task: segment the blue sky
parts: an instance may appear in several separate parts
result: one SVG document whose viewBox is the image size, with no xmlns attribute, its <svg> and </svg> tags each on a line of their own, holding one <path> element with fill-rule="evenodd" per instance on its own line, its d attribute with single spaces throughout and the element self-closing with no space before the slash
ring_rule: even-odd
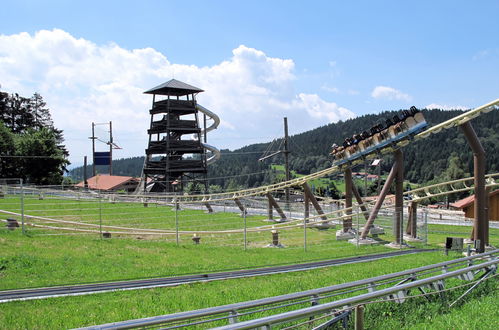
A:
<svg viewBox="0 0 499 330">
<path fill-rule="evenodd" d="M 222 117 L 223 123 L 210 142 L 223 148 L 234 148 L 251 143 L 265 141 L 280 133 L 281 116 L 289 116 L 291 132 L 296 133 L 352 116 L 392 109 L 433 106 L 448 108 L 465 108 L 477 106 L 499 97 L 497 78 L 499 74 L 499 1 L 420 1 L 408 3 L 399 1 L 140 1 L 2 1 L 0 60 L 0 82 L 2 90 L 29 93 L 40 91 L 49 104 L 57 126 L 65 130 L 73 161 L 77 163 L 84 153 L 89 155 L 87 137 L 91 121 L 117 121 L 116 134 L 124 146 L 121 156 L 142 155 L 145 142 L 143 128 L 148 124 L 146 103 L 151 101 L 140 92 L 174 77 L 205 89 L 199 100 Z M 132 122 L 142 122 L 136 130 L 117 118 L 120 111 Z M 116 100 L 120 94 L 128 93 L 119 104 Z M 145 54 L 136 54 L 139 49 L 151 49 Z M 104 60 L 110 63 L 93 72 Z M 28 46 L 30 52 L 24 55 L 20 49 Z M 69 116 L 87 113 L 75 120 Z M 134 99 L 129 93 L 138 93 Z"/>
</svg>

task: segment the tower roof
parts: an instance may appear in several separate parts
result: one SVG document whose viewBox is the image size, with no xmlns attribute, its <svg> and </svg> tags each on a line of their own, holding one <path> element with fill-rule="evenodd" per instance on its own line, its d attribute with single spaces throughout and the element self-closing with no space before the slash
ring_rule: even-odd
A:
<svg viewBox="0 0 499 330">
<path fill-rule="evenodd" d="M 144 92 L 146 94 L 154 94 L 165 95 L 180 96 L 202 92 L 205 91 L 204 90 L 174 79 L 168 81 L 155 87 Z"/>
</svg>

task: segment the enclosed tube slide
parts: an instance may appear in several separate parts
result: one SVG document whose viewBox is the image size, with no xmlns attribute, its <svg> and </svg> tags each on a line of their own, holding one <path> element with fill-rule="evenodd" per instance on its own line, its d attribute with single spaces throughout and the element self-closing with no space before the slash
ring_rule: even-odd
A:
<svg viewBox="0 0 499 330">
<path fill-rule="evenodd" d="M 219 116 L 199 104 L 196 105 L 197 110 L 213 120 L 212 124 L 201 131 L 201 135 L 202 135 L 216 129 L 220 125 L 220 120 Z M 211 152 L 213 154 L 207 158 L 207 164 L 211 164 L 217 161 L 220 157 L 220 150 L 213 146 L 205 143 L 201 143 L 203 147 Z"/>
</svg>

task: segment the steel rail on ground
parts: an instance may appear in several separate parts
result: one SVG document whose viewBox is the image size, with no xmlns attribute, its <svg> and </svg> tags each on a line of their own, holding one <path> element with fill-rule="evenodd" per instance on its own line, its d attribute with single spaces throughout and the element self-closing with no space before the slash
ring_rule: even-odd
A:
<svg viewBox="0 0 499 330">
<path fill-rule="evenodd" d="M 75 295 L 81 295 L 113 291 L 143 289 L 148 288 L 172 286 L 189 283 L 231 279 L 301 271 L 354 263 L 365 262 L 414 253 L 434 251 L 429 249 L 412 249 L 378 254 L 374 254 L 327 260 L 306 263 L 249 269 L 179 276 L 137 280 L 121 281 L 76 285 L 71 285 L 41 288 L 23 289 L 0 291 L 0 303 L 22 300 L 26 300 Z"/>
<path fill-rule="evenodd" d="M 383 297 L 413 288 L 420 287 L 431 283 L 493 266 L 499 263 L 499 249 L 484 253 L 398 272 L 331 286 L 249 301 L 195 310 L 171 314 L 124 321 L 86 327 L 80 329 L 125 329 L 163 326 L 170 327 L 187 327 L 194 324 L 207 323 L 219 320 L 226 320 L 232 324 L 221 329 L 250 329 L 314 315 L 339 307 L 343 307 L 378 297 Z M 310 303 L 316 306 L 286 313 L 279 314 L 260 319 L 238 323 L 238 316 L 250 314 L 252 308 L 254 313 L 269 309 L 279 303 L 286 307 L 297 303 Z M 320 300 L 329 298 L 336 293 L 351 292 L 355 290 L 369 290 L 368 294 L 359 295 L 355 297 L 322 304 Z M 376 290 L 377 286 L 398 283 L 392 288 Z M 432 276 L 426 279 L 417 280 L 418 277 L 431 275 L 436 272 L 442 272 L 442 275 Z M 479 264 L 472 266 L 475 261 L 490 260 Z M 452 271 L 451 269 L 463 266 L 468 266 L 460 270 Z M 408 280 L 412 282 L 404 285 Z"/>
</svg>

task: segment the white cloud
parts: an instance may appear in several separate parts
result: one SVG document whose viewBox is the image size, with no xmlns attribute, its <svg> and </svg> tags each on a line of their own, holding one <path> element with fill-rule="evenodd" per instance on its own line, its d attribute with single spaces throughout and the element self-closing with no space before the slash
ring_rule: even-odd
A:
<svg viewBox="0 0 499 330">
<path fill-rule="evenodd" d="M 340 92 L 340 90 L 336 87 L 331 87 L 326 85 L 322 85 L 324 86 L 321 86 L 321 89 L 326 91 L 329 92 L 339 94 Z"/>
<path fill-rule="evenodd" d="M 10 35 L 0 35 L 0 82 L 4 91 L 20 93 L 27 96 L 37 91 L 46 99 L 57 127 L 64 130 L 72 161 L 80 161 L 84 155 L 90 155 L 89 135 L 92 121 L 101 122 L 113 121 L 114 135 L 124 149 L 116 153 L 116 157 L 143 155 L 147 142 L 147 131 L 150 117 L 148 111 L 152 101 L 150 95 L 144 95 L 143 91 L 171 79 L 174 73 L 175 78 L 206 90 L 198 95 L 198 102 L 221 116 L 222 122 L 219 129 L 208 135 L 209 143 L 222 148 L 235 148 L 249 143 L 266 141 L 281 125 L 282 117 L 288 116 L 291 134 L 354 116 L 351 111 L 334 103 L 323 100 L 318 95 L 300 93 L 294 90 L 295 68 L 294 60 L 269 57 L 262 51 L 242 45 L 234 49 L 230 58 L 214 65 L 201 67 L 193 65 L 171 63 L 165 55 L 151 48 L 127 50 L 115 44 L 98 45 L 88 40 L 76 38 L 63 30 L 56 29 L 49 31 L 43 30 L 32 35 L 25 33 Z"/>
<path fill-rule="evenodd" d="M 376 99 L 396 100 L 400 100 L 408 102 L 412 100 L 411 96 L 396 89 L 391 87 L 385 86 L 376 86 L 371 93 L 371 96 Z"/>
<path fill-rule="evenodd" d="M 294 103 L 297 108 L 301 108 L 307 111 L 308 114 L 312 117 L 319 119 L 325 118 L 329 122 L 335 122 L 355 117 L 355 114 L 349 110 L 343 107 L 338 106 L 336 103 L 324 101 L 316 94 L 308 94 L 300 93 Z"/>
<path fill-rule="evenodd" d="M 467 110 L 471 108 L 469 107 L 459 105 L 455 106 L 432 103 L 430 104 L 425 106 L 426 109 L 431 109 L 450 110 Z"/>
</svg>

